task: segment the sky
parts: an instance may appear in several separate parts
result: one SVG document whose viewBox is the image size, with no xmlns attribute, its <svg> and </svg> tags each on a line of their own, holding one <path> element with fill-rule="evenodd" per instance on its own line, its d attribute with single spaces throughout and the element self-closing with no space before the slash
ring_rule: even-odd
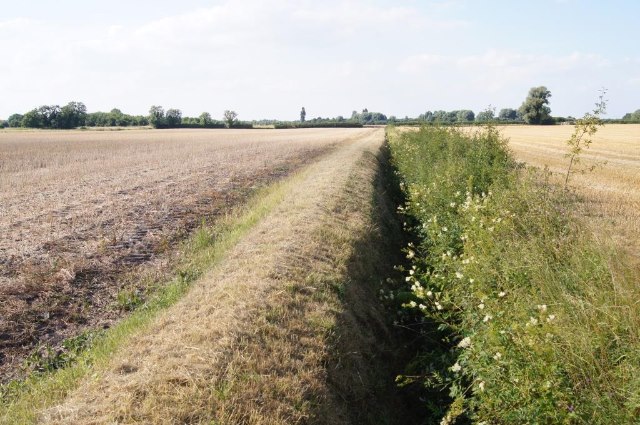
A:
<svg viewBox="0 0 640 425">
<path fill-rule="evenodd" d="M 551 92 L 550 106 L 554 116 L 580 116 L 592 109 L 602 87 L 607 88 L 608 117 L 616 118 L 640 108 L 640 24 L 640 0 L 548 0 L 526 1 L 502 0 L 311 1 L 259 0 L 114 0 L 104 1 L 82 0 L 0 0 L 0 119 L 46 104 L 65 104 L 71 101 L 83 101 L 90 112 L 120 109 L 125 113 L 146 115 L 151 105 L 180 109 L 184 116 L 197 116 L 206 111 L 219 120 L 226 109 L 236 110 L 240 119 L 297 119 L 304 105 L 308 118 L 346 116 L 365 108 L 390 115 L 414 117 L 429 110 L 519 108 L 531 87 L 545 85 Z"/>
</svg>

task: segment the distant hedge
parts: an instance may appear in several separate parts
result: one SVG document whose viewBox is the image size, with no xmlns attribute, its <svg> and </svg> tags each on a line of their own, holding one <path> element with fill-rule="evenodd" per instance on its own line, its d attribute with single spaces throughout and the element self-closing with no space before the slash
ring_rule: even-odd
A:
<svg viewBox="0 0 640 425">
<path fill-rule="evenodd" d="M 364 124 L 352 122 L 306 122 L 302 123 L 298 122 L 290 122 L 288 123 L 278 123 L 274 124 L 274 129 L 283 129 L 306 128 L 362 128 Z"/>
<path fill-rule="evenodd" d="M 224 123 L 222 122 L 213 122 L 205 125 L 197 123 L 183 123 L 178 126 L 172 128 L 205 128 L 209 129 L 224 128 L 226 127 Z M 161 128 L 168 128 L 166 127 L 158 127 Z"/>
</svg>

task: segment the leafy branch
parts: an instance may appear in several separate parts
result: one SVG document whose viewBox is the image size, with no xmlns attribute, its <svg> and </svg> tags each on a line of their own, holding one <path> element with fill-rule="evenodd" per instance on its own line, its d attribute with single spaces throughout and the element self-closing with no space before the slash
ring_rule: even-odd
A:
<svg viewBox="0 0 640 425">
<path fill-rule="evenodd" d="M 577 172 L 582 173 L 593 170 L 598 164 L 585 168 L 579 169 L 578 166 L 581 162 L 581 155 L 586 148 L 587 150 L 593 141 L 593 137 L 597 132 L 599 128 L 604 126 L 601 116 L 605 114 L 607 101 L 605 98 L 607 90 L 602 88 L 599 95 L 598 100 L 595 105 L 595 109 L 591 112 L 587 112 L 583 117 L 577 120 L 574 131 L 567 143 L 569 150 L 565 155 L 569 160 L 564 185 L 565 190 L 567 190 L 570 177 Z"/>
</svg>

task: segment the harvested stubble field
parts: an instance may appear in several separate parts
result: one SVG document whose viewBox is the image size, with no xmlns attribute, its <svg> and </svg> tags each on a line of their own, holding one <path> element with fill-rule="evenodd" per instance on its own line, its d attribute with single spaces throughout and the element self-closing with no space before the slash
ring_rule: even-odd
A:
<svg viewBox="0 0 640 425">
<path fill-rule="evenodd" d="M 200 224 L 230 210 L 256 189 L 284 176 L 332 149 L 340 142 L 361 136 L 363 129 L 310 129 L 306 130 L 171 130 L 157 131 L 147 130 L 112 132 L 81 131 L 63 132 L 50 131 L 0 132 L 0 382 L 20 376 L 24 357 L 38 347 L 55 345 L 87 328 L 106 327 L 123 314 L 127 306 L 117 296 L 126 288 L 128 294 L 144 293 L 141 275 L 158 276 L 167 271 L 179 240 Z"/>
<path fill-rule="evenodd" d="M 262 133 L 266 140 L 273 133 L 270 149 L 279 149 L 277 139 L 297 138 L 295 142 L 284 143 L 292 158 L 306 157 L 309 164 L 280 182 L 268 186 L 231 215 L 199 229 L 188 239 L 183 257 L 203 270 L 179 298 L 149 312 L 145 309 L 153 299 L 106 332 L 75 363 L 49 374 L 35 375 L 0 398 L 0 423 L 110 424 L 115 423 L 246 423 L 265 424 L 322 423 L 413 423 L 393 379 L 407 360 L 398 334 L 390 326 L 377 296 L 383 277 L 391 275 L 402 256 L 400 226 L 394 214 L 396 202 L 392 201 L 383 131 L 379 129 L 339 130 L 327 129 Z M 202 235 L 208 240 L 194 250 L 188 247 Z"/>
<path fill-rule="evenodd" d="M 583 151 L 580 168 L 584 169 L 596 165 L 595 170 L 571 176 L 570 186 L 575 189 L 581 200 L 579 214 L 588 218 L 596 234 L 602 237 L 612 237 L 619 246 L 629 253 L 633 261 L 640 265 L 640 125 L 607 125 L 599 129 L 590 148 Z M 566 142 L 572 134 L 574 126 L 506 126 L 499 129 L 510 140 L 509 145 L 518 160 L 537 167 L 548 167 L 558 184 L 563 182 L 569 160 L 564 156 L 568 150 Z"/>
</svg>

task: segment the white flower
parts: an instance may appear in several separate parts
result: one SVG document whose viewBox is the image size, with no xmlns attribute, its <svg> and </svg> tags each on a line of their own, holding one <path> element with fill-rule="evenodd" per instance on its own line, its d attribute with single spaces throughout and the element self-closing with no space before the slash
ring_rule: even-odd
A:
<svg viewBox="0 0 640 425">
<path fill-rule="evenodd" d="M 505 291 L 501 291 L 498 295 L 499 298 L 502 298 L 506 296 L 506 292 Z"/>
<path fill-rule="evenodd" d="M 440 425 L 451 425 L 452 423 L 452 418 L 450 413 L 443 417 L 440 423 Z"/>
<path fill-rule="evenodd" d="M 470 278 L 469 281 L 470 283 L 474 283 L 475 280 L 472 278 Z"/>
<path fill-rule="evenodd" d="M 483 381 L 481 381 L 478 386 L 480 387 L 478 388 L 482 391 L 484 391 L 485 387 L 485 382 Z"/>
<path fill-rule="evenodd" d="M 554 320 L 556 316 L 552 314 L 553 315 L 549 315 L 547 319 L 546 318 L 547 322 L 550 322 Z"/>
<path fill-rule="evenodd" d="M 456 203 L 455 202 L 451 202 L 450 205 L 451 208 L 455 208 L 456 207 Z"/>
<path fill-rule="evenodd" d="M 493 359 L 497 361 L 501 359 L 502 355 L 500 352 L 496 352 L 494 356 L 493 355 Z"/>
<path fill-rule="evenodd" d="M 415 271 L 414 270 L 410 270 L 409 273 L 410 275 L 414 275 Z"/>
<path fill-rule="evenodd" d="M 547 305 L 543 304 L 544 305 L 537 305 L 537 308 L 542 312 L 546 312 L 547 308 Z"/>
<path fill-rule="evenodd" d="M 471 346 L 471 341 L 470 337 L 465 337 L 459 342 L 458 347 L 461 348 L 467 348 Z"/>
<path fill-rule="evenodd" d="M 415 301 L 411 301 L 409 304 L 410 307 L 415 308 L 417 305 Z"/>
<path fill-rule="evenodd" d="M 483 322 L 485 322 L 485 323 L 492 319 L 492 316 L 488 314 L 483 318 Z"/>
<path fill-rule="evenodd" d="M 454 372 L 458 372 L 462 369 L 458 362 L 457 362 L 449 369 Z"/>
<path fill-rule="evenodd" d="M 484 303 L 480 303 L 477 307 L 481 310 L 483 310 L 485 307 Z"/>
<path fill-rule="evenodd" d="M 461 279 L 463 278 L 463 274 L 459 272 L 456 272 L 455 275 L 457 279 Z"/>
<path fill-rule="evenodd" d="M 438 302 L 435 303 L 437 310 L 441 310 L 443 309 L 442 305 Z"/>
<path fill-rule="evenodd" d="M 532 325 L 534 326 L 538 324 L 538 319 L 534 318 L 535 317 L 530 317 L 530 319 L 528 323 L 526 324 L 528 325 Z"/>
<path fill-rule="evenodd" d="M 410 259 L 414 258 L 415 254 L 414 251 L 410 250 L 409 249 L 409 253 L 408 251 L 406 258 L 409 259 Z"/>
<path fill-rule="evenodd" d="M 443 226 L 442 229 L 443 232 L 447 232 L 448 228 L 445 226 Z"/>
<path fill-rule="evenodd" d="M 432 298 L 433 294 L 432 291 L 429 290 L 426 294 L 426 295 L 428 298 Z"/>
</svg>

